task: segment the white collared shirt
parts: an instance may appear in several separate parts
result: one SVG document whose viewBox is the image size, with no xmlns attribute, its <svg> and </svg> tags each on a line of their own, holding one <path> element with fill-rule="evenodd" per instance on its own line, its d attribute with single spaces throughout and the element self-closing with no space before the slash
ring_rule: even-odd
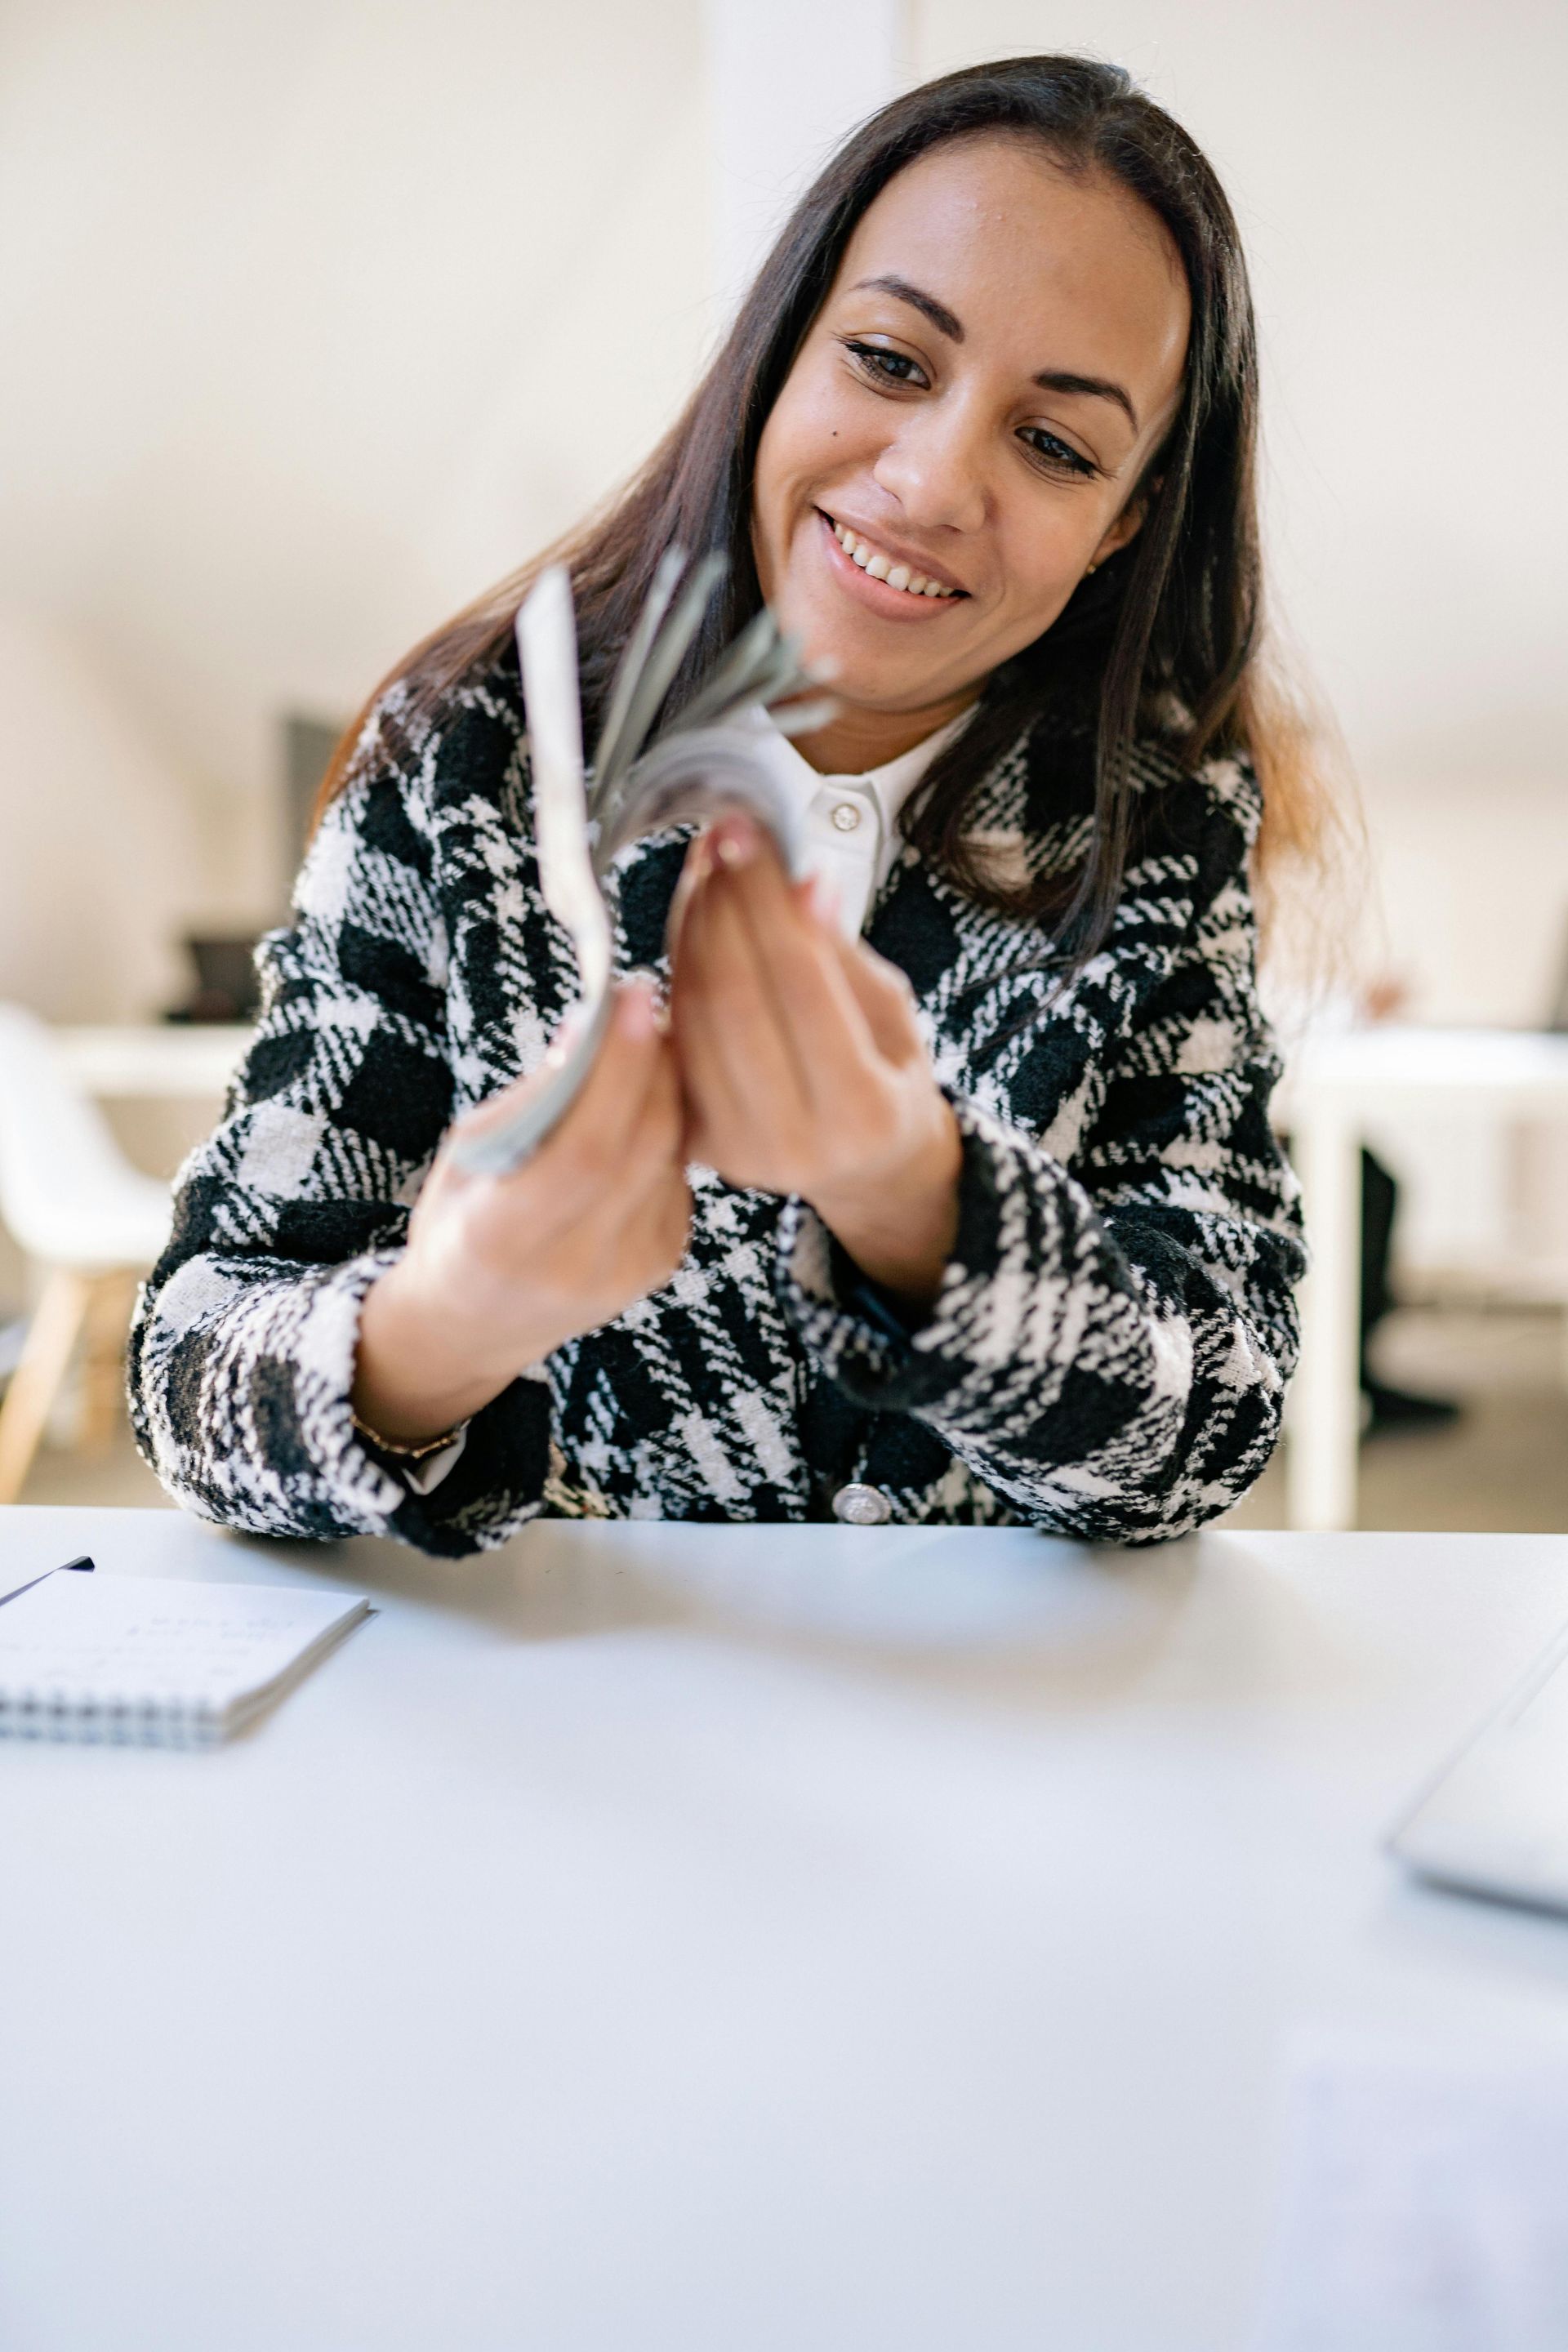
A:
<svg viewBox="0 0 1568 2352">
<path fill-rule="evenodd" d="M 898 822 L 901 810 L 940 752 L 955 738 L 971 715 L 966 710 L 895 760 L 858 775 L 820 775 L 759 704 L 739 714 L 735 722 L 755 731 L 760 751 L 804 815 L 810 868 L 829 879 L 837 891 L 841 928 L 847 938 L 860 934 L 875 896 L 895 864 L 900 845 Z"/>
</svg>

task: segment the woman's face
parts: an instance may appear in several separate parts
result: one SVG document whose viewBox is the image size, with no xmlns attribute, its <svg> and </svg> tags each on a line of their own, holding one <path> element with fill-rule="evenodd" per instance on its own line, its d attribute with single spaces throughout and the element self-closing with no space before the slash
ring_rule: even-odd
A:
<svg viewBox="0 0 1568 2352">
<path fill-rule="evenodd" d="M 1131 496 L 1179 402 L 1190 305 L 1180 259 L 1162 222 L 1117 183 L 1100 174 L 1071 175 L 1024 140 L 988 135 L 943 145 L 895 177 L 868 209 L 767 421 L 757 455 L 752 530 L 762 593 L 811 659 L 828 665 L 846 720 L 868 722 L 964 707 L 994 668 L 1051 625 L 1088 568 L 1132 537 L 1141 518 Z"/>
</svg>

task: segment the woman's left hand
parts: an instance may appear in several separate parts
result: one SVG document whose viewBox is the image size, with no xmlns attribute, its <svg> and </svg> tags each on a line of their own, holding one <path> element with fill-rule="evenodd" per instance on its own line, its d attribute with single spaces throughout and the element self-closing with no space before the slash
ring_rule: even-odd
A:
<svg viewBox="0 0 1568 2352">
<path fill-rule="evenodd" d="M 692 846 L 672 912 L 672 1030 L 687 1109 L 687 1152 L 736 1186 L 804 1197 L 866 1275 L 918 1307 L 933 1299 L 956 1234 L 962 1146 L 953 1112 L 937 1085 L 915 1020 L 912 993 L 903 974 L 858 941 L 843 941 L 816 905 L 812 885 L 791 886 L 767 838 L 748 817 L 731 815 Z"/>
</svg>

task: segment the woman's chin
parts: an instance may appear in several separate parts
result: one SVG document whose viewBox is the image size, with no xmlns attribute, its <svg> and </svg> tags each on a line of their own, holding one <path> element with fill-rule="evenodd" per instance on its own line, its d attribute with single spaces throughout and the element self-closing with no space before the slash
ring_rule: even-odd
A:
<svg viewBox="0 0 1568 2352">
<path fill-rule="evenodd" d="M 894 715 L 911 711 L 944 698 L 943 685 L 910 669 L 910 664 L 884 664 L 854 657 L 847 648 L 823 635 L 806 654 L 807 665 L 835 702 L 846 709 Z"/>
<path fill-rule="evenodd" d="M 889 712 L 921 707 L 954 690 L 954 686 L 931 663 L 928 646 L 911 642 L 904 630 L 847 607 L 846 599 L 808 594 L 782 598 L 773 607 L 783 633 L 801 648 L 804 663 L 844 702 Z"/>
</svg>

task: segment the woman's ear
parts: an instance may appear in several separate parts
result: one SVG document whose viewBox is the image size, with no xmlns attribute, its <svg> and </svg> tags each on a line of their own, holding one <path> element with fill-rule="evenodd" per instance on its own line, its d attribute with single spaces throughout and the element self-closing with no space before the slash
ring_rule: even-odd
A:
<svg viewBox="0 0 1568 2352">
<path fill-rule="evenodd" d="M 1090 569 L 1095 569 L 1131 542 L 1142 526 L 1151 502 L 1160 488 L 1160 480 L 1156 479 L 1144 485 L 1126 504 L 1095 549 Z"/>
</svg>

